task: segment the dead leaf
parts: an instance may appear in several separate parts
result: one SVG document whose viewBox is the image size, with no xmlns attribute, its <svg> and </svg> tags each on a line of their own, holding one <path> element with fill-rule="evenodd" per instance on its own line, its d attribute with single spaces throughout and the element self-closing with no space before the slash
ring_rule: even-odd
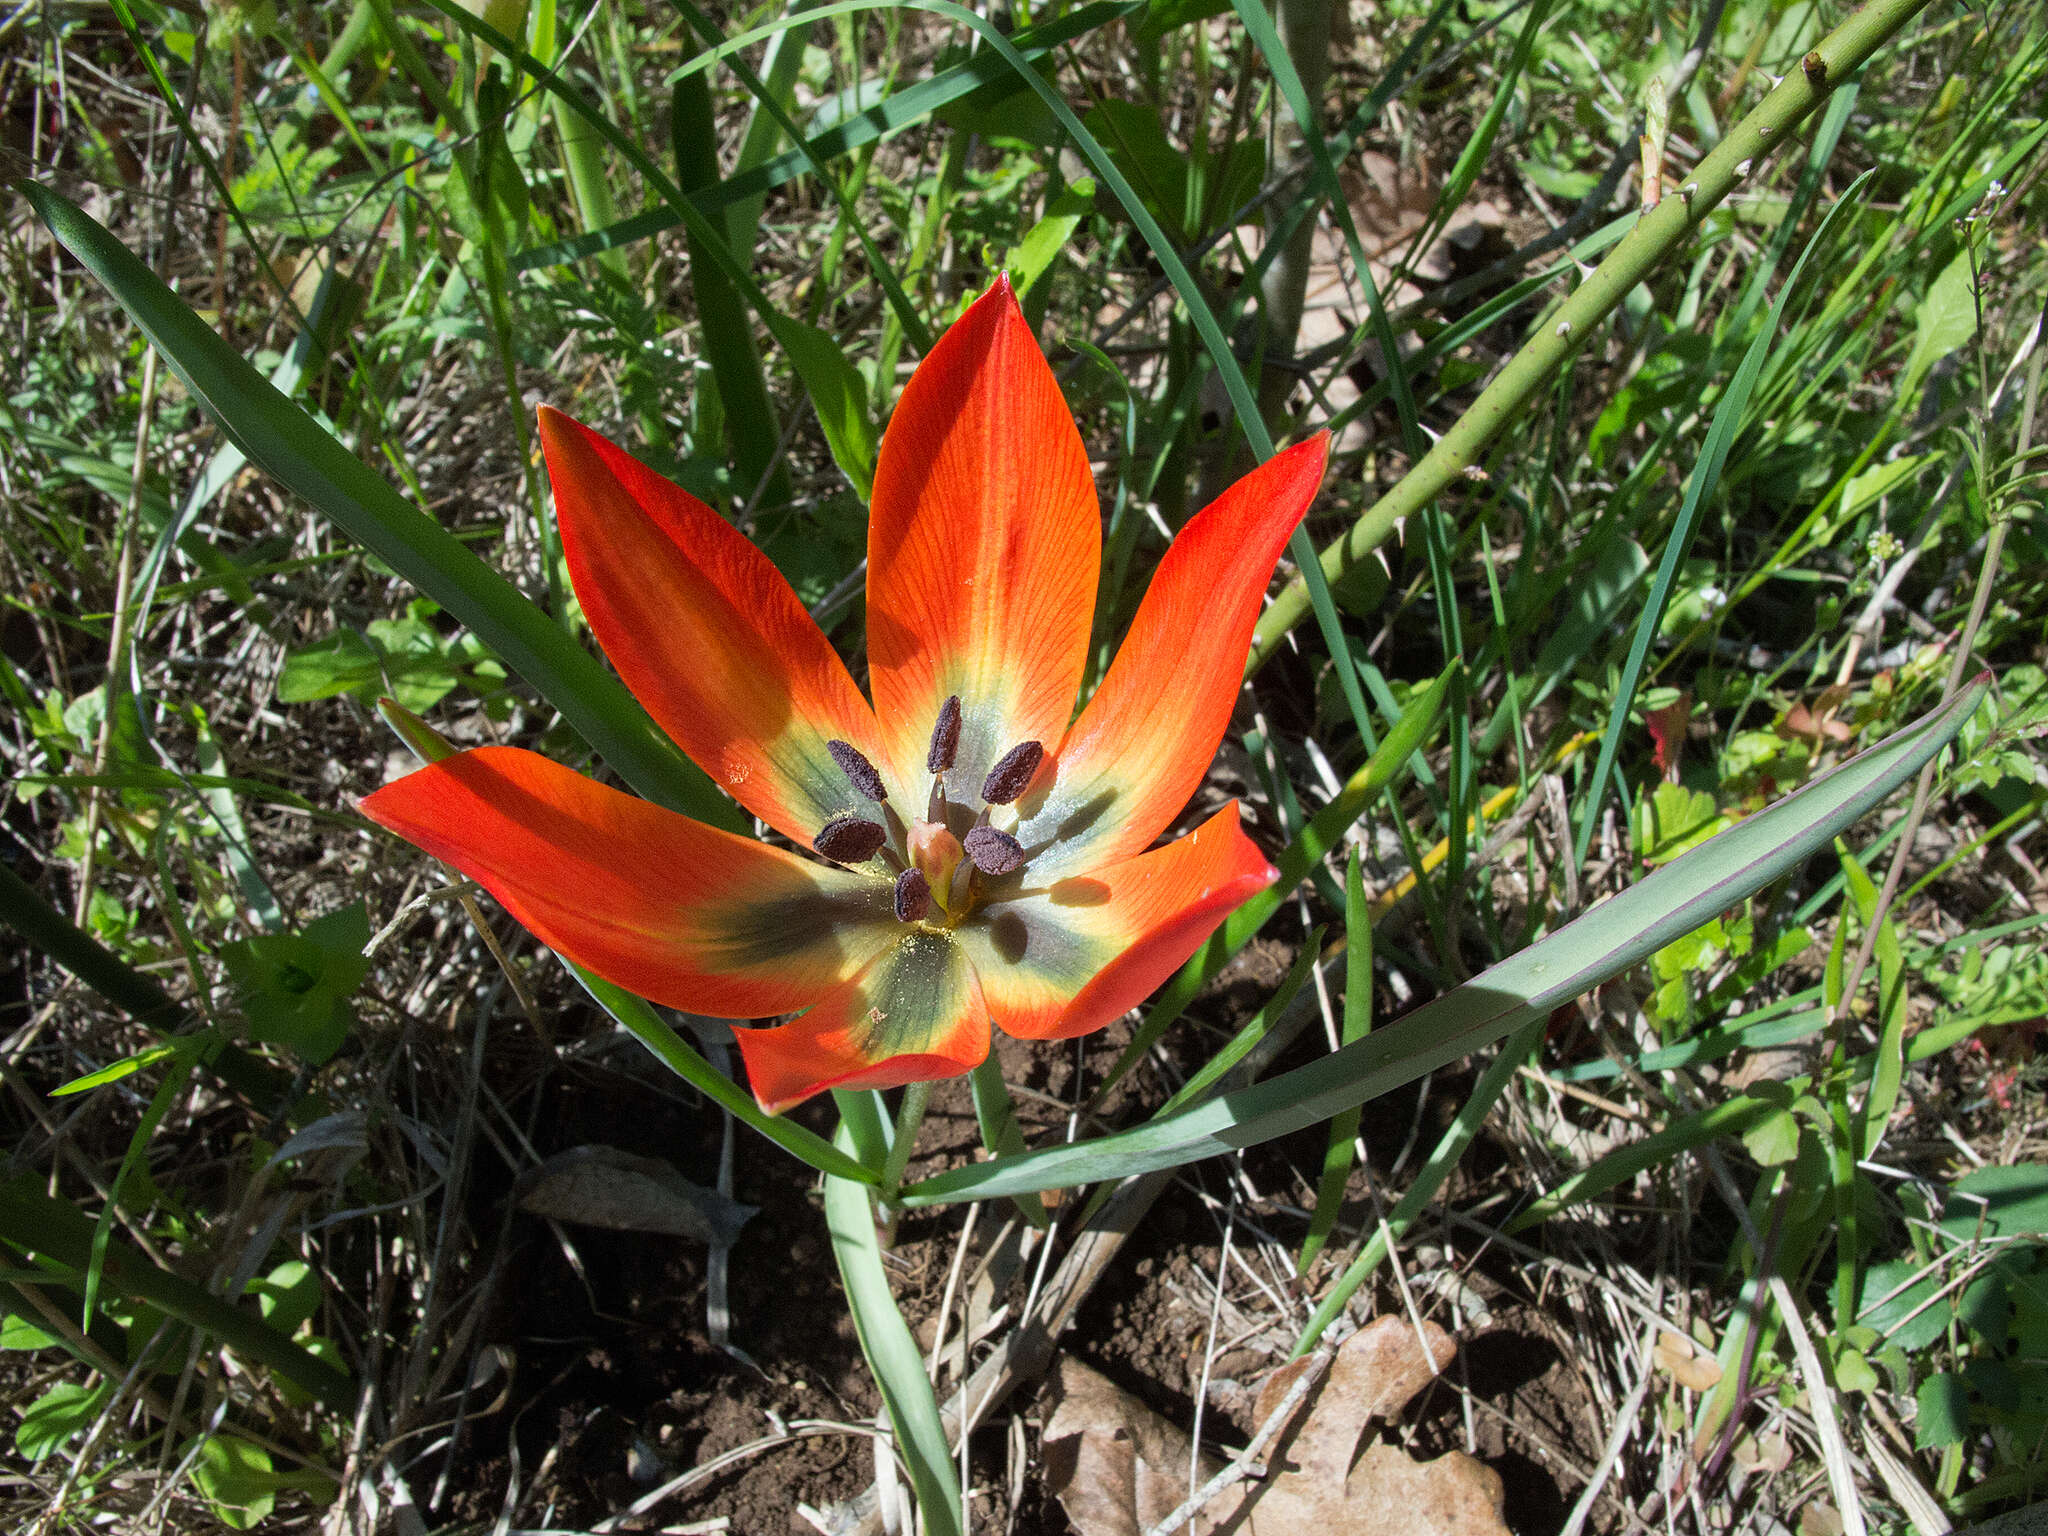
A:
<svg viewBox="0 0 2048 1536">
<path fill-rule="evenodd" d="M 1499 1473 L 1463 1452 L 1455 1450 L 1428 1462 L 1416 1461 L 1394 1445 L 1382 1444 L 1370 1447 L 1347 1482 L 1345 1496 L 1360 1512 L 1352 1529 L 1373 1531 L 1378 1536 L 1508 1536 L 1502 1517 L 1505 1493 Z M 1369 1521 L 1362 1517 L 1365 1510 L 1377 1512 Z"/>
<path fill-rule="evenodd" d="M 668 1162 L 600 1145 L 586 1145 L 553 1156 L 523 1177 L 515 1196 L 519 1208 L 536 1215 L 588 1226 L 682 1236 L 719 1247 L 730 1246 L 755 1209 L 688 1181 Z"/>
<path fill-rule="evenodd" d="M 1698 1347 L 1693 1341 L 1674 1331 L 1667 1330 L 1660 1335 L 1653 1357 L 1656 1365 L 1671 1375 L 1680 1386 L 1696 1392 L 1707 1392 L 1717 1385 L 1723 1374 L 1718 1360 Z"/>
<path fill-rule="evenodd" d="M 1189 1493 L 1189 1440 L 1187 1434 L 1089 1367 L 1071 1356 L 1060 1359 L 1057 1378 L 1059 1403 L 1043 1430 L 1042 1451 L 1044 1482 L 1063 1507 L 1078 1536 L 1141 1536 L 1180 1506 Z M 1205 1510 L 1192 1527 L 1195 1536 L 1204 1536 L 1213 1528 Z M 1209 1478 L 1219 1465 L 1204 1457 L 1196 1481 Z"/>
<path fill-rule="evenodd" d="M 1508 1536 L 1501 1515 L 1504 1492 L 1498 1473 L 1457 1450 L 1431 1461 L 1416 1461 L 1396 1446 L 1376 1443 L 1354 1462 L 1359 1442 L 1373 1419 L 1392 1419 L 1452 1360 L 1457 1346 L 1437 1325 L 1392 1315 L 1380 1318 L 1344 1342 L 1327 1377 L 1294 1427 L 1283 1430 L 1269 1455 L 1269 1481 L 1244 1493 L 1240 1519 L 1225 1518 L 1224 1529 L 1254 1536 L 1432 1536 Z M 1294 1361 L 1267 1379 L 1256 1414 L 1260 1421 L 1276 1409 L 1305 1363 Z"/>
<path fill-rule="evenodd" d="M 1772 1432 L 1761 1435 L 1743 1434 L 1735 1442 L 1731 1451 L 1733 1459 L 1748 1472 L 1774 1474 L 1782 1472 L 1792 1463 L 1792 1447 L 1782 1434 Z"/>
<path fill-rule="evenodd" d="M 1460 1451 L 1418 1462 L 1393 1445 L 1374 1444 L 1359 1458 L 1358 1444 L 1374 1420 L 1395 1417 L 1454 1357 L 1456 1345 L 1440 1327 L 1389 1315 L 1358 1331 L 1340 1348 L 1327 1377 L 1310 1393 L 1268 1449 L 1268 1481 L 1228 1486 L 1182 1529 L 1195 1536 L 1509 1536 L 1500 1515 L 1505 1492 L 1498 1474 Z M 1185 1501 L 1190 1485 L 1188 1436 L 1078 1361 L 1063 1358 L 1059 1372 L 1060 1401 L 1043 1432 L 1045 1478 L 1079 1536 L 1143 1536 Z M 1276 1412 L 1310 1361 L 1284 1365 L 1263 1382 L 1253 1418 L 1262 1425 Z M 1202 1456 L 1193 1481 L 1206 1482 L 1222 1464 Z"/>
<path fill-rule="evenodd" d="M 1824 740 L 1840 743 L 1853 740 L 1857 733 L 1856 727 L 1838 718 L 1837 713 L 1850 698 L 1850 689 L 1845 685 L 1836 684 L 1824 689 L 1811 707 L 1803 701 L 1795 702 L 1777 725 L 1778 734 L 1789 739 L 1804 739 L 1818 748 Z"/>
<path fill-rule="evenodd" d="M 1348 1470 L 1359 1439 L 1370 1419 L 1393 1417 L 1442 1370 L 1455 1355 L 1456 1345 L 1436 1324 L 1424 1322 L 1421 1335 L 1407 1318 L 1388 1314 L 1353 1334 L 1339 1349 L 1328 1378 L 1312 1398 L 1314 1411 L 1291 1442 L 1285 1429 L 1275 1447 L 1288 1452 L 1299 1465 L 1324 1467 L 1340 1483 Z M 1260 1389 L 1253 1420 L 1262 1426 L 1309 1363 L 1306 1358 L 1286 1363 L 1270 1375 Z"/>
</svg>

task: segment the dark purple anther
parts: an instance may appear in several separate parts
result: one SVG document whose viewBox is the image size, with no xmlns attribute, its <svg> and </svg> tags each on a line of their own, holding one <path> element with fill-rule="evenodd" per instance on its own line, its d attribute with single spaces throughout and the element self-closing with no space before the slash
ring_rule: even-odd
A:
<svg viewBox="0 0 2048 1536">
<path fill-rule="evenodd" d="M 934 727 L 928 752 L 927 767 L 932 774 L 942 774 L 953 768 L 961 727 L 961 706 L 959 696 L 953 695 L 948 697 L 941 707 Z"/>
<path fill-rule="evenodd" d="M 879 802 L 888 800 L 888 791 L 874 765 L 856 748 L 847 742 L 837 739 L 826 742 L 828 751 L 858 793 L 870 800 Z"/>
<path fill-rule="evenodd" d="M 972 829 L 963 838 L 963 849 L 976 868 L 991 876 L 1004 876 L 1021 867 L 1025 861 L 1025 852 L 1021 843 L 1013 835 L 983 824 Z"/>
<path fill-rule="evenodd" d="M 1030 784 L 1044 758 L 1044 749 L 1038 741 L 1026 741 L 1008 751 L 990 770 L 982 788 L 982 798 L 991 805 L 1008 804 L 1016 800 Z"/>
<path fill-rule="evenodd" d="M 873 857 L 881 848 L 886 840 L 886 830 L 878 823 L 854 815 L 841 815 L 830 820 L 814 838 L 814 850 L 827 859 L 843 865 L 854 865 L 862 863 Z"/>
<path fill-rule="evenodd" d="M 895 915 L 898 921 L 907 923 L 921 920 L 929 914 L 932 904 L 930 887 L 924 875 L 915 868 L 905 870 L 896 878 L 893 898 Z"/>
</svg>

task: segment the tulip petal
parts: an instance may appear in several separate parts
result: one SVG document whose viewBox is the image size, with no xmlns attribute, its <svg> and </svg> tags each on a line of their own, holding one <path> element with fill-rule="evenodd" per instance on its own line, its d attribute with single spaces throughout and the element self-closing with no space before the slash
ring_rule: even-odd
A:
<svg viewBox="0 0 2048 1536">
<path fill-rule="evenodd" d="M 1279 873 L 1240 828 L 1237 805 L 1232 801 L 1190 834 L 1167 845 L 1083 876 L 1069 877 L 979 911 L 956 931 L 973 962 L 994 1022 L 1013 1036 L 1031 1039 L 1066 1039 L 1102 1028 L 1145 999 L 1194 953 L 1229 912 L 1277 878 Z"/>
<path fill-rule="evenodd" d="M 796 1020 L 775 1028 L 735 1030 L 753 1091 L 764 1110 L 776 1114 L 827 1088 L 883 1088 L 959 1075 L 978 1066 L 987 1055 L 990 1041 L 988 1014 L 974 972 L 960 946 L 944 933 L 918 928 Z"/>
<path fill-rule="evenodd" d="M 840 658 L 773 563 L 716 512 L 603 437 L 558 412 L 542 408 L 540 423 L 570 574 L 591 630 L 629 688 L 679 746 L 748 811 L 805 846 L 833 815 L 858 811 L 863 803 L 825 748 L 830 739 L 846 740 L 873 755 L 877 737 L 873 714 Z"/>
<path fill-rule="evenodd" d="M 1014 833 L 1034 854 L 1033 869 L 1043 876 L 1071 873 L 1128 858 L 1148 847 L 1178 816 L 1208 770 L 1231 715 L 1262 598 L 1278 558 L 1316 493 L 1327 462 L 1326 432 L 1280 453 L 1242 478 L 1183 528 L 1163 558 L 1111 667 L 1021 808 L 1026 813 Z"/>
<path fill-rule="evenodd" d="M 456 755 L 400 779 L 358 802 L 362 813 L 484 885 L 522 925 L 564 956 L 654 1002 L 716 1017 L 763 1018 L 803 1007 L 855 975 L 902 932 L 891 911 L 891 887 L 886 880 L 828 867 L 703 824 L 593 781 L 536 753 L 490 746 Z"/>
<path fill-rule="evenodd" d="M 869 527 L 868 644 L 872 693 L 894 775 L 920 807 L 930 781 L 924 761 L 939 712 L 948 696 L 960 697 L 963 719 L 951 781 L 971 796 L 1000 755 L 1027 739 L 1052 747 L 1071 720 L 1086 655 L 1100 561 L 1100 512 L 1088 459 L 1070 412 L 1006 280 L 1002 278 L 936 342 L 903 392 L 880 447 Z"/>
</svg>

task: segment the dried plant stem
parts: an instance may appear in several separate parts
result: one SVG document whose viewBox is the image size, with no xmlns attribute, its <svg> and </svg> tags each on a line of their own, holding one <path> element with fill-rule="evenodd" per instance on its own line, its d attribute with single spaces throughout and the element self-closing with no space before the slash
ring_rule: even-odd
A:
<svg viewBox="0 0 2048 1536">
<path fill-rule="evenodd" d="M 1190 1497 L 1147 1532 L 1145 1536 L 1171 1536 L 1224 1490 L 1253 1473 L 1264 1450 L 1290 1420 L 1311 1389 L 1319 1381 L 1334 1355 L 1329 1349 L 1316 1351 L 1248 1444 L 1232 1461 L 1201 1485 Z M 1191 1444 L 1191 1465 L 1199 1448 Z"/>
</svg>

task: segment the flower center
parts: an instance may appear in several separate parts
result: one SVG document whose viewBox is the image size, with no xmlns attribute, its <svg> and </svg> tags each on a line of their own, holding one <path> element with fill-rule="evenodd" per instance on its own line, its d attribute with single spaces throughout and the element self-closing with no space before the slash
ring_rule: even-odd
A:
<svg viewBox="0 0 2048 1536">
<path fill-rule="evenodd" d="M 1006 751 L 988 772 L 980 789 L 980 806 L 950 798 L 946 776 L 954 770 L 962 722 L 958 695 L 946 699 L 935 721 L 925 766 L 933 778 L 923 815 L 907 819 L 895 808 L 879 771 L 859 749 L 842 740 L 828 740 L 827 749 L 856 793 L 876 806 L 872 816 L 851 812 L 832 817 L 814 838 L 814 851 L 836 864 L 857 865 L 879 856 L 896 872 L 892 904 L 898 921 L 951 928 L 970 912 L 987 893 L 988 882 L 1015 873 L 1026 864 L 1029 855 L 1014 835 L 989 824 L 992 807 L 1013 804 L 1030 785 L 1045 757 L 1042 743 L 1027 740 Z"/>
</svg>

